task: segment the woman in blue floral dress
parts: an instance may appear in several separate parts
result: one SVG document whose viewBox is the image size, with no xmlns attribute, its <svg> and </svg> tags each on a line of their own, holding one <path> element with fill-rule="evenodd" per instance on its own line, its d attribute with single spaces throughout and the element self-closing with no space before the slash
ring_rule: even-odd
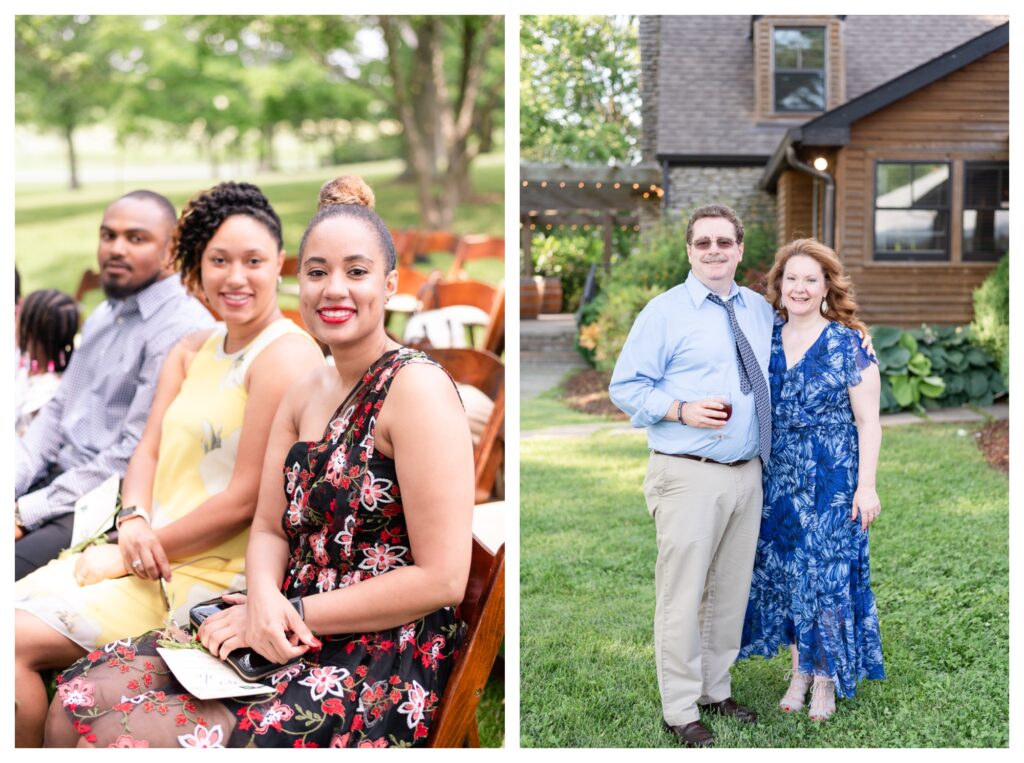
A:
<svg viewBox="0 0 1024 763">
<path fill-rule="evenodd" d="M 172 676 L 154 648 L 175 638 L 173 627 L 106 645 L 61 674 L 45 732 L 49 746 L 320 747 L 414 746 L 426 742 L 464 626 L 453 609 L 463 595 L 469 571 L 474 483 L 469 425 L 450 377 L 423 353 L 398 346 L 384 331 L 384 304 L 397 285 L 394 248 L 387 229 L 372 210 L 373 194 L 359 178 L 341 178 L 323 187 L 320 208 L 304 234 L 299 254 L 300 302 L 304 323 L 332 352 L 335 365 L 292 385 L 275 417 L 246 558 L 247 594 L 224 598 L 234 605 L 204 621 L 197 638 L 216 657 L 247 646 L 284 668 L 265 680 L 274 691 L 257 697 L 201 701 L 188 693 Z"/>
<path fill-rule="evenodd" d="M 773 408 L 772 456 L 764 478 L 764 506 L 739 659 L 755 655 L 774 656 L 782 645 L 789 645 L 792 656 L 791 683 L 779 706 L 786 711 L 800 711 L 811 688 L 810 718 L 823 721 L 835 712 L 835 695 L 851 697 L 862 678 L 884 679 L 878 618 L 869 575 L 868 528 L 882 510 L 874 483 L 881 438 L 879 415 L 880 379 L 877 365 L 860 345 L 864 325 L 857 318 L 849 283 L 834 252 L 813 239 L 793 241 L 779 251 L 769 277 L 768 298 L 781 317 L 774 330 L 769 370 Z"/>
</svg>

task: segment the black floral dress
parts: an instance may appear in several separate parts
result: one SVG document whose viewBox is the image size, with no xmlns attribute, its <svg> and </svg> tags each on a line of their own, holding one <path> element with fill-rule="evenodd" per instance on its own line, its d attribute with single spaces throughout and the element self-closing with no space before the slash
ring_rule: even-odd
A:
<svg viewBox="0 0 1024 763">
<path fill-rule="evenodd" d="M 79 736 L 98 746 L 275 747 L 380 747 L 421 745 L 427 737 L 464 627 L 453 608 L 443 608 L 415 621 L 380 632 L 320 636 L 323 646 L 265 681 L 277 689 L 272 697 L 200 701 L 186 692 L 156 653 L 157 642 L 174 637 L 165 629 L 110 644 L 87 655 L 58 677 L 58 689 L 47 724 L 47 744 L 73 745 Z M 288 597 L 311 595 L 346 587 L 413 563 L 394 461 L 376 452 L 374 442 L 375 421 L 396 373 L 407 363 L 434 362 L 421 352 L 403 348 L 382 355 L 331 419 L 321 441 L 294 443 L 285 463 L 287 509 L 282 520 L 291 553 L 281 592 Z"/>
</svg>

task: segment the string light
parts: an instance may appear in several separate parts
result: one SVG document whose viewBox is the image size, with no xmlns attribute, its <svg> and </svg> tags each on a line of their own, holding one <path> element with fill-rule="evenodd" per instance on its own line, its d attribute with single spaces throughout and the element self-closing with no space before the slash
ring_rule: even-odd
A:
<svg viewBox="0 0 1024 763">
<path fill-rule="evenodd" d="M 528 181 L 524 180 L 522 182 L 522 187 L 528 187 L 529 183 Z"/>
<path fill-rule="evenodd" d="M 546 180 L 545 181 L 541 181 L 540 185 L 542 188 L 546 188 L 548 184 Z"/>
</svg>

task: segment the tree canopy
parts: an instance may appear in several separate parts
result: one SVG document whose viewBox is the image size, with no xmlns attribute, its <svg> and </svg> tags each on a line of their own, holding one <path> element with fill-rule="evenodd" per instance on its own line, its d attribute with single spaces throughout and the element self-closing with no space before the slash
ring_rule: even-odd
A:
<svg viewBox="0 0 1024 763">
<path fill-rule="evenodd" d="M 620 162 L 631 163 L 640 159 L 640 60 L 635 16 L 524 16 L 521 21 L 521 73 L 520 146 L 523 159 L 534 161 Z"/>
</svg>

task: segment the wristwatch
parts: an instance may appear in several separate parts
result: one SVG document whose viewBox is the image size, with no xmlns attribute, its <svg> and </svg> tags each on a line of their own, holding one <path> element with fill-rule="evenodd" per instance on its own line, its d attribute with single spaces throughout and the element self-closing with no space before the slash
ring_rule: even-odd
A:
<svg viewBox="0 0 1024 763">
<path fill-rule="evenodd" d="M 131 518 L 138 517 L 145 519 L 146 523 L 150 525 L 150 518 L 148 512 L 144 509 L 138 506 L 129 506 L 121 508 L 118 512 L 115 521 L 115 528 L 119 530 L 123 522 Z"/>
<path fill-rule="evenodd" d="M 683 417 L 683 407 L 686 403 L 686 401 L 679 401 L 679 405 L 677 411 L 677 417 L 680 424 L 685 426 L 686 424 Z"/>
</svg>

